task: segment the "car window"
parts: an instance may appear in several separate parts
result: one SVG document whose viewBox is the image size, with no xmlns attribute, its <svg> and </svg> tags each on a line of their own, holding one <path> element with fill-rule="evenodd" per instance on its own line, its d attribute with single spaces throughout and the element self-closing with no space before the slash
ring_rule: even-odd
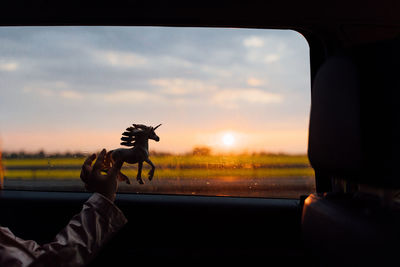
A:
<svg viewBox="0 0 400 267">
<path fill-rule="evenodd" d="M 136 182 L 137 164 L 125 163 L 122 171 L 130 180 L 131 184 L 120 183 L 119 191 L 129 193 L 184 194 L 203 195 L 294 198 L 315 191 L 314 174 L 306 155 L 310 104 L 309 48 L 305 39 L 296 31 L 253 29 L 153 27 L 0 27 L 0 76 L 2 84 L 0 127 L 4 189 L 80 191 L 84 190 L 79 178 L 81 165 L 86 157 L 101 150 L 132 149 L 120 144 L 125 131 L 142 131 L 139 125 L 153 127 L 162 124 L 153 132 L 160 138 L 159 142 L 149 139 L 149 157 L 155 167 L 154 178 L 150 181 L 147 176 L 151 166 L 144 162 L 142 174 L 143 184 Z"/>
</svg>

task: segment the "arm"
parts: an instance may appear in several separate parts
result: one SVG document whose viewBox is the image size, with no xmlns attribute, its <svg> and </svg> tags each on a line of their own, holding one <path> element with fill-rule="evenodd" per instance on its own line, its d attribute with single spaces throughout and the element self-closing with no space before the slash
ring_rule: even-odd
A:
<svg viewBox="0 0 400 267">
<path fill-rule="evenodd" d="M 56 237 L 53 242 L 44 245 L 38 248 L 34 253 L 39 257 L 29 266 L 82 266 L 88 263 L 96 254 L 99 250 L 127 221 L 121 211 L 113 204 L 117 187 L 117 182 L 116 178 L 122 165 L 121 163 L 115 163 L 106 175 L 101 175 L 100 171 L 104 162 L 105 149 L 100 154 L 92 168 L 91 164 L 97 155 L 92 155 L 87 159 L 82 167 L 81 178 L 85 183 L 85 187 L 89 190 L 95 192 L 83 206 L 81 212 L 73 217 L 69 223 Z"/>
<path fill-rule="evenodd" d="M 82 211 L 73 217 L 69 223 L 55 238 L 53 242 L 44 245 L 38 248 L 34 253 L 39 257 L 29 266 L 82 266 L 90 262 L 103 245 L 120 229 L 126 224 L 127 220 L 119 209 L 108 199 L 101 194 L 95 193 L 90 198 L 83 206 Z"/>
</svg>

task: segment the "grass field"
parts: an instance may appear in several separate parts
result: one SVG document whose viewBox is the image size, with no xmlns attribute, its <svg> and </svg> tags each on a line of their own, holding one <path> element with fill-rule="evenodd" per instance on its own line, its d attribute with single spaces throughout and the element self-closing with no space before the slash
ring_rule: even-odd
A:
<svg viewBox="0 0 400 267">
<path fill-rule="evenodd" d="M 279 164 L 283 165 L 302 164 L 308 165 L 309 163 L 308 159 L 306 155 L 273 155 L 211 155 L 207 156 L 187 155 L 150 156 L 151 160 L 157 165 L 164 166 L 171 165 L 169 166 L 192 165 L 197 165 L 204 164 L 202 165 L 219 164 L 227 165 L 238 164 L 258 164 L 262 165 L 269 164 Z M 85 158 L 29 158 L 27 159 L 3 159 L 4 166 L 45 166 L 49 167 L 56 166 L 81 166 Z"/>
<path fill-rule="evenodd" d="M 312 176 L 314 171 L 309 167 L 307 156 L 271 155 L 258 155 L 252 156 L 248 155 L 216 156 L 196 156 L 180 155 L 178 156 L 152 156 L 151 159 L 158 169 L 154 176 L 160 178 L 169 177 L 167 178 L 176 177 L 189 178 L 194 177 L 199 178 L 203 177 L 224 176 L 265 177 Z M 34 178 L 55 179 L 72 179 L 79 178 L 80 168 L 85 158 L 41 158 L 39 159 L 4 159 L 3 164 L 5 168 L 5 177 L 9 178 L 30 179 Z M 131 177 L 135 177 L 137 165 L 133 165 L 125 164 L 123 172 Z M 148 169 L 148 165 L 144 162 L 144 169 Z"/>
<path fill-rule="evenodd" d="M 281 190 L 284 196 L 296 194 L 300 187 L 302 193 L 312 191 L 314 186 L 313 181 L 314 173 L 305 155 L 213 155 L 207 156 L 183 155 L 169 156 L 150 156 L 157 169 L 152 182 L 146 181 L 145 185 L 137 186 L 135 179 L 137 172 L 137 165 L 125 164 L 122 171 L 129 177 L 134 185 L 130 187 L 123 187 L 123 191 L 146 192 L 172 192 L 176 191 L 183 192 L 214 192 L 211 194 L 234 195 L 241 195 L 238 190 L 248 190 L 256 185 L 263 190 L 268 197 L 273 193 L 270 189 Z M 58 184 L 60 188 L 67 185 L 81 186 L 79 179 L 80 171 L 84 158 L 65 158 L 2 159 L 5 171 L 6 187 L 7 183 L 14 186 L 26 183 L 30 186 L 54 186 Z M 145 162 L 142 177 L 146 179 L 149 167 Z M 210 191 L 209 184 L 214 185 Z"/>
</svg>

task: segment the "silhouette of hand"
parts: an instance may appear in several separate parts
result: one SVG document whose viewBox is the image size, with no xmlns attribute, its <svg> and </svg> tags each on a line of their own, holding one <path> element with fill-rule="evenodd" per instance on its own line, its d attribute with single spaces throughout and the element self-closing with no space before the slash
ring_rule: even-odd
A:
<svg viewBox="0 0 400 267">
<path fill-rule="evenodd" d="M 101 170 L 104 168 L 106 151 L 104 148 L 99 154 L 96 161 L 92 167 L 92 163 L 96 158 L 96 154 L 93 154 L 86 159 L 82 167 L 80 176 L 81 180 L 85 183 L 86 190 L 99 193 L 106 197 L 112 201 L 114 201 L 116 196 L 116 192 L 118 187 L 117 177 L 119 173 L 123 163 L 122 161 L 116 161 L 113 165 L 108 171 L 106 175 L 101 174 Z"/>
</svg>

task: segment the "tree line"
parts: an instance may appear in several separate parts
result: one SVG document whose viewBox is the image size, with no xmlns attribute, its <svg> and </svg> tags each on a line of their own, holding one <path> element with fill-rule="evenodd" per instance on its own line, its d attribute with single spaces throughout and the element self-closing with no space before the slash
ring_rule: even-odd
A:
<svg viewBox="0 0 400 267">
<path fill-rule="evenodd" d="M 57 152 L 53 153 L 45 152 L 44 149 L 36 152 L 32 152 L 20 151 L 16 152 L 2 151 L 2 157 L 6 159 L 31 158 L 80 158 L 87 157 L 89 153 L 75 152 Z M 192 150 L 185 153 L 179 155 L 196 156 L 208 156 L 214 154 L 211 148 L 207 146 L 195 146 Z M 176 154 L 170 152 L 150 150 L 150 156 L 172 156 Z M 254 155 L 287 155 L 284 153 L 257 152 L 247 153 L 249 152 L 244 152 L 239 154 Z"/>
</svg>

